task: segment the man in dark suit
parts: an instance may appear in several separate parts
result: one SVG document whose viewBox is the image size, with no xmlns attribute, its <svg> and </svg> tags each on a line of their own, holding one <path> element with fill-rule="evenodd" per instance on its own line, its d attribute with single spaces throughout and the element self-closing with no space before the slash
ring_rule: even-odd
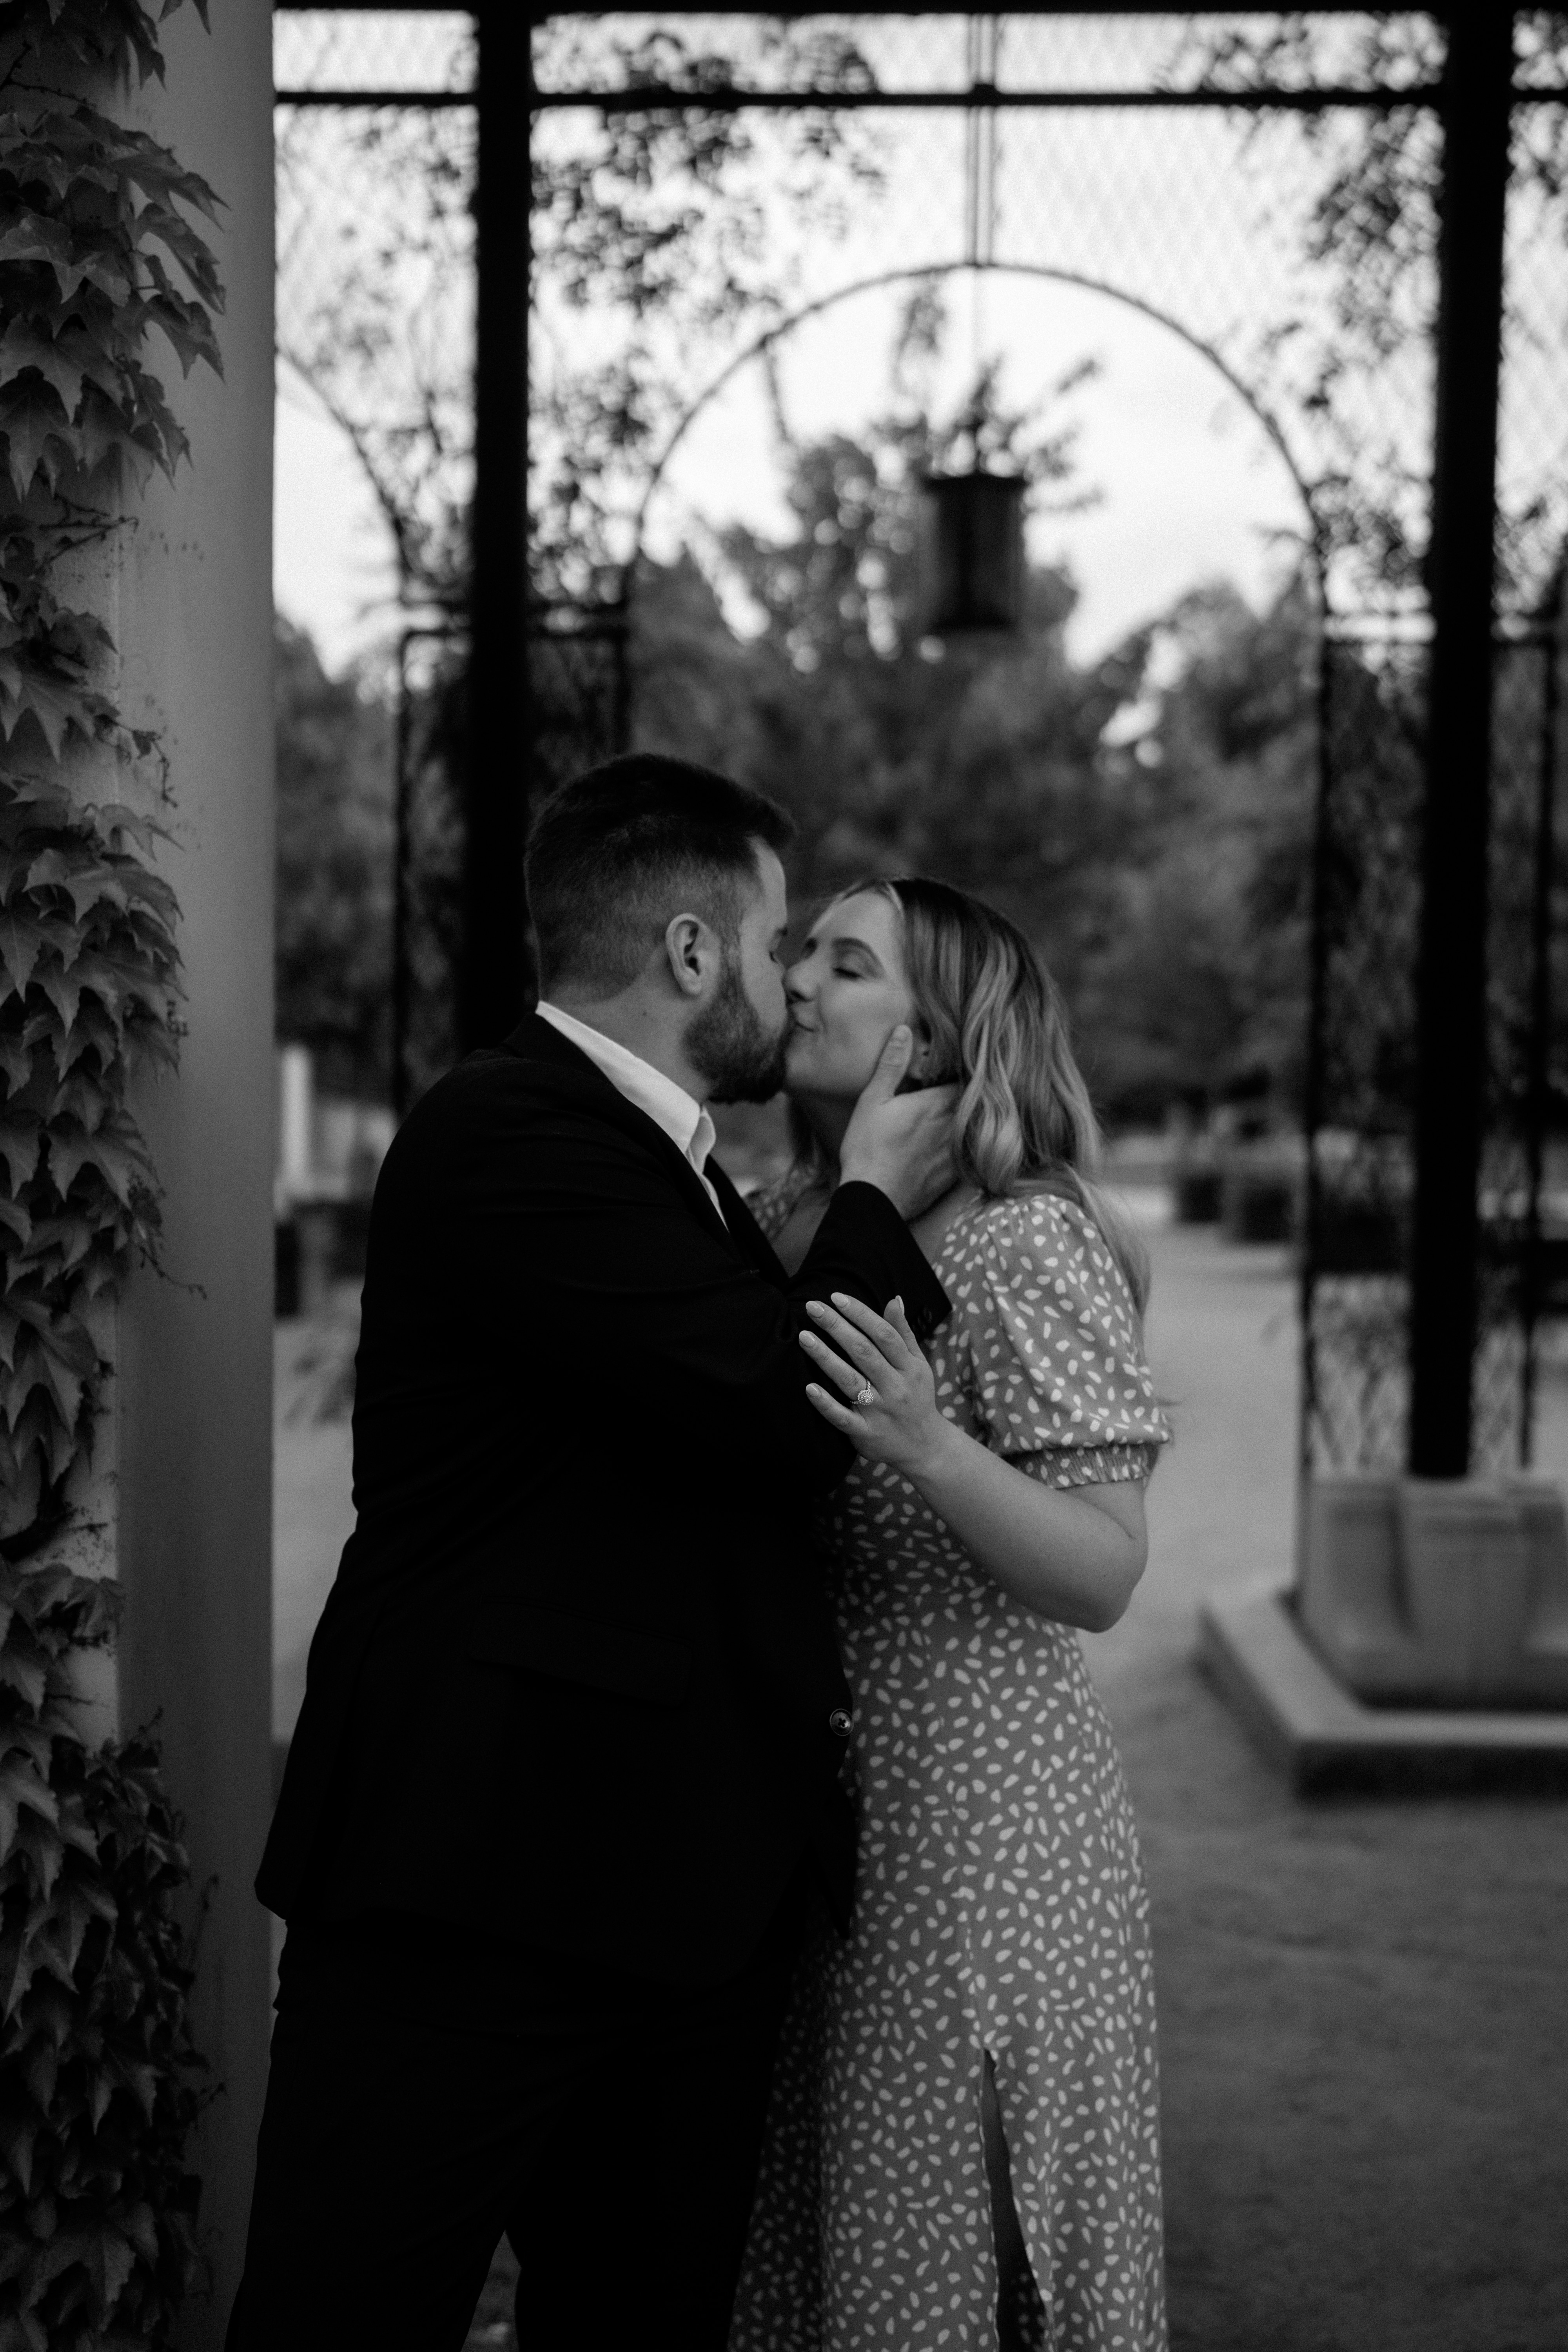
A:
<svg viewBox="0 0 1568 2352">
<path fill-rule="evenodd" d="M 527 876 L 545 999 L 500 1048 L 470 1055 L 416 1106 L 387 1155 L 373 1211 L 353 1425 L 356 1524 L 311 1650 L 306 1698 L 257 1887 L 289 1924 L 244 2279 L 228 2332 L 231 2352 L 353 2346 L 456 2352 L 502 2229 L 520 2257 L 520 2342 L 561 2352 L 645 2341 L 687 2352 L 722 2352 L 790 1959 L 813 1916 L 847 1909 L 853 1843 L 838 1779 L 850 1709 L 807 1523 L 852 1454 L 806 1399 L 805 1302 L 846 1291 L 880 1308 L 896 1293 L 922 1334 L 947 1307 L 904 1222 L 950 1181 L 951 1089 L 900 1096 L 910 1033 L 897 1031 L 845 1137 L 840 1187 L 793 1282 L 715 1161 L 707 1099 L 764 1099 L 778 1088 L 787 1018 L 782 979 L 787 820 L 760 794 L 682 762 L 635 754 L 565 786 L 535 823 Z"/>
</svg>

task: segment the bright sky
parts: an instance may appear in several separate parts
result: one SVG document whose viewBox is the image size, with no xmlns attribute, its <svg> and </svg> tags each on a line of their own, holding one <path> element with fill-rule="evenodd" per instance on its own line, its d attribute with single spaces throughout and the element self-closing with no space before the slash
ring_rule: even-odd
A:
<svg viewBox="0 0 1568 2352">
<path fill-rule="evenodd" d="M 1000 392 L 1005 406 L 1024 406 L 1084 357 L 1098 360 L 1101 373 L 1048 415 L 1078 424 L 1079 485 L 1100 495 L 1084 513 L 1035 516 L 1028 532 L 1036 559 L 1068 563 L 1082 592 L 1068 639 L 1080 659 L 1100 653 L 1198 582 L 1227 575 L 1256 603 L 1266 598 L 1291 555 L 1280 534 L 1299 536 L 1304 520 L 1286 468 L 1257 420 L 1209 362 L 1163 329 L 1104 296 L 1012 274 L 988 282 L 983 349 L 1004 351 Z M 649 515 L 649 546 L 657 555 L 671 554 L 696 518 L 716 526 L 736 516 L 765 532 L 782 533 L 787 525 L 760 368 L 751 365 L 700 416 L 678 451 Z M 780 350 L 780 376 L 787 420 L 796 436 L 808 440 L 854 424 L 883 398 L 900 289 L 852 298 L 801 328 Z M 937 391 L 939 414 L 958 406 L 967 384 L 967 280 L 963 280 L 952 307 L 966 325 Z"/>
<path fill-rule="evenodd" d="M 1255 603 L 1265 598 L 1285 559 L 1279 535 L 1300 530 L 1300 512 L 1283 467 L 1253 417 L 1208 365 L 1169 334 L 1099 297 L 1015 281 L 1004 392 L 1012 399 L 1060 374 L 1068 359 L 1096 355 L 1103 373 L 1066 411 L 1079 421 L 1080 480 L 1103 495 L 1087 513 L 1036 519 L 1029 536 L 1036 556 L 1068 563 L 1082 590 L 1071 641 L 1079 658 L 1098 653 L 1197 582 L 1226 574 Z M 278 404 L 274 581 L 279 607 L 310 631 L 332 668 L 373 645 L 387 625 L 393 581 L 389 540 L 347 437 L 310 403 L 307 390 L 285 380 Z M 737 517 L 763 530 L 782 530 L 785 515 L 755 367 L 698 419 L 648 519 L 651 551 L 668 559 L 696 520 L 713 527 Z M 865 408 L 842 399 L 846 373 L 879 383 L 885 365 L 887 303 L 862 297 L 802 337 L 783 369 L 795 430 L 810 435 L 856 424 Z"/>
<path fill-rule="evenodd" d="M 310 631 L 329 668 L 336 670 L 388 633 L 395 578 L 390 538 L 348 437 L 321 411 L 288 371 L 280 370 L 276 401 L 273 550 L 275 602 L 284 615 Z"/>
</svg>

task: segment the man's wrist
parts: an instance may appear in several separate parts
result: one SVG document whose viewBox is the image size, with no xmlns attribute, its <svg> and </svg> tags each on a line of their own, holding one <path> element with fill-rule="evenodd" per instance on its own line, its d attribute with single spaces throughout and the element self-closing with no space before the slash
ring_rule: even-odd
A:
<svg viewBox="0 0 1568 2352">
<path fill-rule="evenodd" d="M 889 1169 L 868 1160 L 859 1164 L 853 1160 L 841 1164 L 839 1184 L 853 1182 L 866 1183 L 883 1192 L 897 1206 L 900 1205 Z"/>
</svg>

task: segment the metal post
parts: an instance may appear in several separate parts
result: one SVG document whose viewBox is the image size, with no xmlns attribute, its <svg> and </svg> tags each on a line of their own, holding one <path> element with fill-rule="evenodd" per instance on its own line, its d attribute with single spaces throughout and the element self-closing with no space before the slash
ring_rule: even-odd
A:
<svg viewBox="0 0 1568 2352">
<path fill-rule="evenodd" d="M 409 663 L 410 633 L 405 632 L 399 639 L 395 742 L 395 816 L 392 929 L 391 1046 L 392 1109 L 400 1120 L 409 1107 L 408 1046 L 413 990 L 411 961 L 412 908 L 411 731 Z"/>
<path fill-rule="evenodd" d="M 1299 1266 L 1299 1309 L 1301 1351 L 1301 1394 L 1298 1469 L 1301 1481 L 1311 1476 L 1318 1400 L 1315 1304 L 1323 1217 L 1321 1138 L 1327 1103 L 1329 949 L 1329 872 L 1332 819 L 1334 643 L 1331 636 L 1326 563 L 1321 533 L 1315 539 L 1318 598 L 1318 662 L 1315 684 L 1315 798 L 1310 877 L 1310 999 L 1303 1117 L 1307 1150 L 1303 1240 Z"/>
<path fill-rule="evenodd" d="M 1448 45 L 1443 95 L 1445 148 L 1440 205 L 1436 437 L 1429 575 L 1433 612 L 1417 1000 L 1409 1468 L 1418 1476 L 1459 1477 L 1469 1469 L 1473 1365 L 1478 1327 L 1479 1189 L 1484 1127 L 1487 878 L 1490 750 L 1495 494 L 1505 201 L 1508 177 L 1513 10 L 1482 0 L 1447 9 Z"/>
<path fill-rule="evenodd" d="M 1543 1286 L 1542 1211 L 1546 1134 L 1551 1113 L 1552 986 L 1552 918 L 1554 898 L 1559 713 L 1565 574 L 1559 568 L 1538 617 L 1539 646 L 1543 664 L 1538 735 L 1531 929 L 1531 984 L 1526 1108 L 1527 1181 L 1526 1225 L 1520 1276 L 1520 1303 L 1525 1350 L 1521 1404 L 1520 1452 L 1521 1465 L 1528 1467 L 1532 1460 L 1538 1362 L 1538 1328 Z"/>
<path fill-rule="evenodd" d="M 507 0 L 482 0 L 479 11 L 475 477 L 471 531 L 471 636 L 464 781 L 463 948 L 458 979 L 458 1031 L 462 1052 L 505 1035 L 521 1010 L 527 957 L 522 857 L 526 824 L 525 702 L 527 316 L 529 211 L 530 12 Z"/>
</svg>

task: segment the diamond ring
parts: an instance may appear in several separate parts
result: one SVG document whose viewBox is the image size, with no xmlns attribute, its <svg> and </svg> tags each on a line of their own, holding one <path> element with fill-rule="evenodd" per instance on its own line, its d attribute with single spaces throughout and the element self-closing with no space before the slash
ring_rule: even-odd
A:
<svg viewBox="0 0 1568 2352">
<path fill-rule="evenodd" d="M 857 1405 L 864 1407 L 876 1401 L 876 1392 L 872 1385 L 868 1383 L 857 1393 L 855 1400 Z"/>
</svg>

